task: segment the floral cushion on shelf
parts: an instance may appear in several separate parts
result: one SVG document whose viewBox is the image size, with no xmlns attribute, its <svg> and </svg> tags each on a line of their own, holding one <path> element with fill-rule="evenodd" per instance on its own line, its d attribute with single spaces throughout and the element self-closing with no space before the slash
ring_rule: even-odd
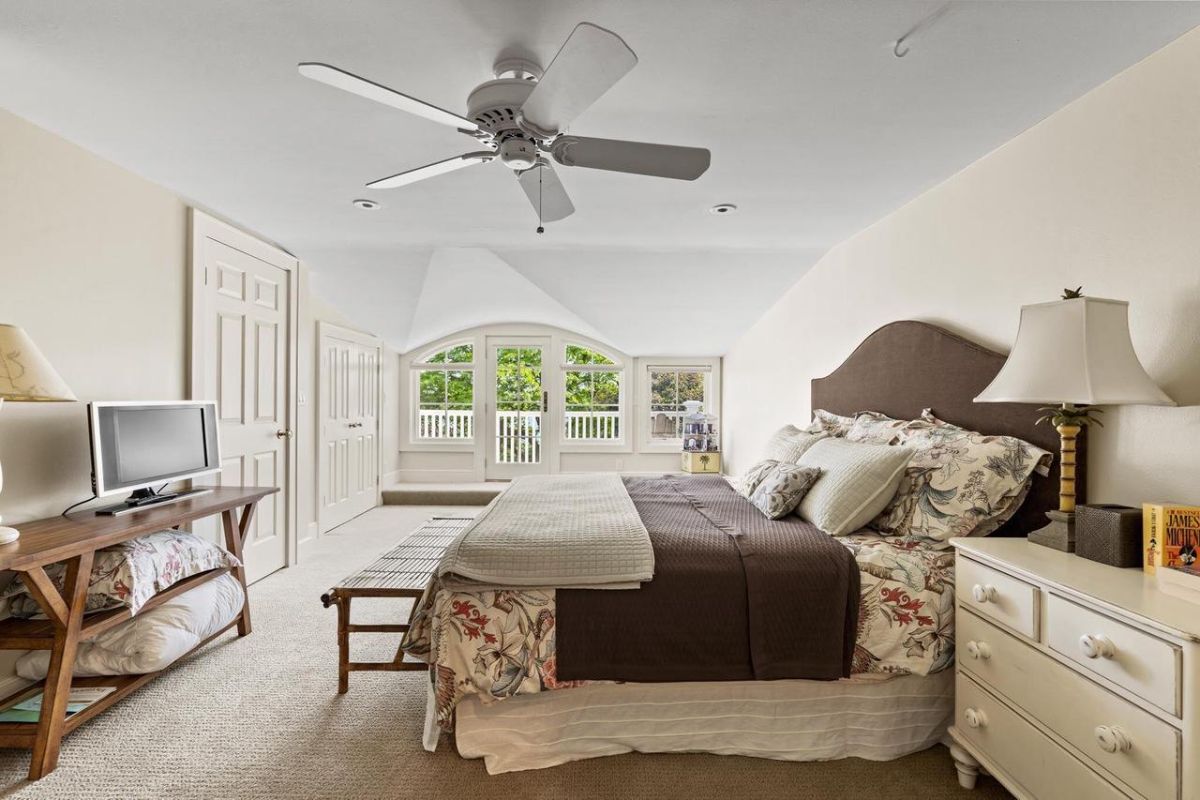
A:
<svg viewBox="0 0 1200 800">
<path fill-rule="evenodd" d="M 815 432 L 801 430 L 793 425 L 786 425 L 775 433 L 768 442 L 764 458 L 780 462 L 795 463 L 799 458 L 812 444 L 829 435 L 823 431 Z"/>
<path fill-rule="evenodd" d="M 155 594 L 188 577 L 217 568 L 232 568 L 240 565 L 240 561 L 222 548 L 186 531 L 164 530 L 97 551 L 90 576 L 86 607 L 86 613 L 125 606 L 134 614 Z M 9 613 L 15 617 L 31 617 L 44 612 L 29 593 L 23 581 L 18 580 L 11 583 L 5 593 Z M 64 584 L 66 564 L 58 563 L 46 567 L 46 574 L 61 592 Z"/>
<path fill-rule="evenodd" d="M 822 432 L 831 437 L 844 437 L 854 421 L 854 417 L 838 415 L 822 409 L 813 410 L 813 421 L 806 430 L 810 433 L 818 433 Z"/>
<path fill-rule="evenodd" d="M 821 470 L 814 467 L 803 467 L 793 464 L 777 463 L 760 481 L 749 497 L 750 502 L 756 506 L 764 515 L 771 519 L 778 519 L 793 512 L 806 494 L 820 476 Z"/>
<path fill-rule="evenodd" d="M 755 490 L 762 481 L 780 462 L 774 459 L 766 459 L 751 466 L 741 478 L 735 487 L 740 494 L 749 499 Z"/>
<path fill-rule="evenodd" d="M 1045 470 L 1053 454 L 1012 436 L 992 436 L 964 429 L 937 419 L 927 410 L 922 417 L 901 428 L 897 442 L 915 451 L 896 494 L 891 501 L 871 523 L 871 527 L 887 535 L 911 536 L 937 543 L 947 543 L 952 537 L 990 534 L 1017 511 L 1027 492 L 1034 472 Z"/>
<path fill-rule="evenodd" d="M 911 421 L 895 419 L 881 413 L 872 411 L 863 411 L 856 414 L 845 434 L 845 438 L 849 441 L 873 444 L 893 444 L 897 442 L 901 431 Z"/>
</svg>

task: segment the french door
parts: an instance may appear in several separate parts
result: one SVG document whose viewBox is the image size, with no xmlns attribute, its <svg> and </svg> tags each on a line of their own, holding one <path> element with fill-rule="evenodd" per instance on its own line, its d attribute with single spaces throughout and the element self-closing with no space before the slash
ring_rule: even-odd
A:
<svg viewBox="0 0 1200 800">
<path fill-rule="evenodd" d="M 488 479 L 507 479 L 526 474 L 548 473 L 556 440 L 554 435 L 552 383 L 549 379 L 555 365 L 548 363 L 551 351 L 549 337 L 488 337 L 488 376 L 486 410 L 486 463 L 485 474 Z"/>
</svg>

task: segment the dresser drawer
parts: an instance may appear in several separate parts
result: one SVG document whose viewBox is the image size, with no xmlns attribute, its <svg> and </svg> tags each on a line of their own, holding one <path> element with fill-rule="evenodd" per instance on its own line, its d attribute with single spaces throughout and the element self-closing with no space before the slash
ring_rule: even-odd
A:
<svg viewBox="0 0 1200 800">
<path fill-rule="evenodd" d="M 957 616 L 956 657 L 960 670 L 971 674 L 1045 725 L 1094 762 L 1149 798 L 1174 798 L 1178 796 L 1179 734 L 1171 725 L 1096 684 L 1083 675 L 979 617 L 965 611 Z"/>
<path fill-rule="evenodd" d="M 1182 654 L 1180 648 L 1145 632 L 1055 595 L 1049 595 L 1047 602 L 1046 642 L 1050 648 L 1087 669 L 1108 679 L 1170 713 L 1179 715 L 1180 685 Z"/>
<path fill-rule="evenodd" d="M 1012 779 L 1018 781 L 1027 794 L 1040 800 L 1064 800 L 1068 798 L 1085 798 L 1089 800 L 1128 800 L 1126 796 L 960 671 L 956 680 L 956 704 L 955 731 L 990 759 Z"/>
<path fill-rule="evenodd" d="M 1017 632 L 1036 640 L 1038 635 L 1038 600 L 1039 590 L 1034 586 L 998 570 L 966 558 L 958 558 L 956 566 L 956 595 L 961 604 L 995 620 Z"/>
</svg>

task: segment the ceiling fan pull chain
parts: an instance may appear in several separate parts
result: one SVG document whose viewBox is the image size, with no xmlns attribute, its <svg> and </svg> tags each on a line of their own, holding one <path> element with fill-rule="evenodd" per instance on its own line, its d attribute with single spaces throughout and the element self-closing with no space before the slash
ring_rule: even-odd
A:
<svg viewBox="0 0 1200 800">
<path fill-rule="evenodd" d="M 536 167 L 538 170 L 538 186 L 539 190 L 538 197 L 538 208 L 539 224 L 536 230 L 537 234 L 544 234 L 544 229 L 542 211 L 542 191 L 544 168 L 542 167 Z"/>
</svg>

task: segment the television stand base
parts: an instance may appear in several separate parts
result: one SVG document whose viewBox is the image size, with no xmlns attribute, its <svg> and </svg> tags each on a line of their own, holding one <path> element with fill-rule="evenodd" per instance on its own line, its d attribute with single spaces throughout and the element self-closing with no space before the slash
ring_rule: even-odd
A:
<svg viewBox="0 0 1200 800">
<path fill-rule="evenodd" d="M 122 516 L 151 508 L 155 508 L 212 493 L 213 489 L 209 488 L 184 491 L 153 498 L 140 498 L 133 504 L 124 502 L 96 509 L 95 514 L 102 516 Z"/>
</svg>

